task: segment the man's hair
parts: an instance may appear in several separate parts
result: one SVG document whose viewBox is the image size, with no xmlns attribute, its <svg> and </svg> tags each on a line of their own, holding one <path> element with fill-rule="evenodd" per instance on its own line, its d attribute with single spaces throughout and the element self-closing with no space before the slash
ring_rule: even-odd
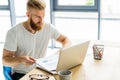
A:
<svg viewBox="0 0 120 80">
<path fill-rule="evenodd" d="M 31 9 L 44 10 L 46 6 L 45 2 L 42 0 L 28 0 L 27 5 L 27 10 L 30 11 L 31 11 Z"/>
</svg>

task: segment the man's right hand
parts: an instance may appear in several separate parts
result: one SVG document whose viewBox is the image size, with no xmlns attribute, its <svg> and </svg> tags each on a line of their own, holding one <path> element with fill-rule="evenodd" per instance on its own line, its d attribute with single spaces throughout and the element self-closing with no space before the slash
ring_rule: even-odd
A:
<svg viewBox="0 0 120 80">
<path fill-rule="evenodd" d="M 27 66 L 34 64 L 36 60 L 33 58 L 29 56 L 17 56 L 16 57 L 15 52 L 4 49 L 3 51 L 2 62 L 3 60 L 3 65 L 8 66 L 14 67 L 20 64 L 23 64 Z"/>
<path fill-rule="evenodd" d="M 34 58 L 27 56 L 23 56 L 21 57 L 20 58 L 20 62 L 25 65 L 28 66 L 34 64 L 36 60 Z"/>
</svg>

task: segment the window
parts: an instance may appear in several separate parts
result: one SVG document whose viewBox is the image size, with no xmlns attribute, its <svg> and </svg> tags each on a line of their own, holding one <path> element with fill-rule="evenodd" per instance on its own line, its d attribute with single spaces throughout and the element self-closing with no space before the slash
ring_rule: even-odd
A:
<svg viewBox="0 0 120 80">
<path fill-rule="evenodd" d="M 8 10 L 9 8 L 8 4 L 8 0 L 2 0 L 0 3 L 0 10 Z"/>
<path fill-rule="evenodd" d="M 4 42 L 5 40 L 5 36 L 9 28 L 10 30 L 11 27 L 10 16 L 10 12 L 7 10 L 3 10 L 5 11 L 0 10 L 0 23 L 1 21 L 0 28 L 0 42 Z"/>
<path fill-rule="evenodd" d="M 98 6 L 97 8 L 99 0 L 68 0 L 70 1 L 62 0 L 53 0 L 53 10 L 56 11 L 98 11 Z"/>
<path fill-rule="evenodd" d="M 8 0 L 1 0 L 0 5 L 0 23 L 1 21 L 0 27 L 1 25 L 0 30 L 0 43 L 3 43 L 5 40 L 5 36 L 8 30 L 9 28 L 10 30 L 11 24 L 10 17 L 10 13 L 9 9 Z"/>
<path fill-rule="evenodd" d="M 120 37 L 118 36 L 120 33 L 120 7 L 118 7 L 120 2 L 120 0 L 101 0 L 101 25 L 102 23 L 101 28 L 101 40 L 112 41 L 116 42 L 120 42 Z"/>
<path fill-rule="evenodd" d="M 62 0 L 50 0 L 53 1 L 53 9 L 55 20 L 54 19 L 55 23 L 55 26 L 64 34 L 72 40 L 79 39 L 89 39 L 94 40 L 92 39 L 96 40 L 98 37 L 98 14 L 100 1 L 98 0 L 68 0 L 70 1 Z M 60 43 L 57 43 L 56 46 L 62 46 L 58 44 Z M 92 36 L 89 36 L 90 35 Z"/>
<path fill-rule="evenodd" d="M 0 5 L 8 5 L 8 0 L 1 0 L 0 3 Z"/>
<path fill-rule="evenodd" d="M 94 0 L 71 0 L 68 2 L 65 0 L 58 0 L 58 4 L 61 5 L 71 5 L 80 6 L 78 5 L 87 6 L 94 6 Z"/>
</svg>

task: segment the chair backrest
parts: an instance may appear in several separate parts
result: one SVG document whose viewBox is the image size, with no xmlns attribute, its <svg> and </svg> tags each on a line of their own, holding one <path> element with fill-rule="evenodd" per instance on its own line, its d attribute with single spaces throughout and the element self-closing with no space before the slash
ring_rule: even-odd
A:
<svg viewBox="0 0 120 80">
<path fill-rule="evenodd" d="M 3 72 L 5 80 L 12 80 L 11 76 L 12 70 L 12 68 L 11 67 L 3 66 Z"/>
</svg>

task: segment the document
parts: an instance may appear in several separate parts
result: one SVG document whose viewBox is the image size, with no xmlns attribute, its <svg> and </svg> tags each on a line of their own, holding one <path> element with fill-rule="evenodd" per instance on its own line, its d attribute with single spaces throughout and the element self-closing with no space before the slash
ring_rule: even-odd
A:
<svg viewBox="0 0 120 80">
<path fill-rule="evenodd" d="M 37 68 L 38 67 L 42 69 L 50 71 L 55 70 L 56 70 L 57 65 L 59 56 L 58 54 L 53 54 L 55 55 L 51 55 L 47 57 L 36 59 Z"/>
</svg>

